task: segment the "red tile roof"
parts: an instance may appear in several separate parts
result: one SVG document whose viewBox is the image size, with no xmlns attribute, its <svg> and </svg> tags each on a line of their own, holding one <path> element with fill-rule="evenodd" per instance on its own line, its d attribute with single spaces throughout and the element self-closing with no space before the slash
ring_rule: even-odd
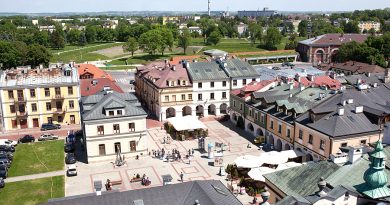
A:
<svg viewBox="0 0 390 205">
<path fill-rule="evenodd" d="M 192 60 L 200 58 L 200 56 L 199 55 L 196 55 L 192 56 L 175 56 L 170 59 L 170 63 L 173 65 L 177 65 L 183 60 L 192 61 Z"/>
<path fill-rule="evenodd" d="M 111 88 L 113 90 L 120 93 L 123 93 L 123 90 L 113 81 L 107 78 L 99 78 L 97 79 L 82 79 L 80 80 L 80 84 L 81 96 L 86 96 L 93 95 L 103 90 L 105 86 L 107 86 Z M 96 85 L 93 85 L 93 81 L 96 81 Z"/>
<path fill-rule="evenodd" d="M 81 78 L 82 78 L 81 76 L 86 74 L 89 73 L 92 77 L 93 78 L 97 79 L 100 78 L 107 78 L 113 81 L 113 78 L 107 73 L 103 70 L 99 68 L 92 64 L 79 64 L 78 67 L 78 73 L 80 77 Z"/>
<path fill-rule="evenodd" d="M 353 41 L 355 41 L 359 43 L 363 43 L 367 38 L 368 36 L 364 34 L 344 34 L 334 33 L 332 34 L 326 34 L 302 41 L 301 42 L 301 43 L 309 45 L 339 45 Z"/>
<path fill-rule="evenodd" d="M 241 98 L 246 98 L 250 96 L 252 92 L 260 91 L 261 90 L 272 83 L 273 83 L 277 80 L 263 80 L 265 81 L 258 82 L 254 81 L 239 89 L 232 90 L 230 93 L 233 95 L 235 95 Z M 245 93 L 243 96 L 243 92 Z"/>
<path fill-rule="evenodd" d="M 385 71 L 385 69 L 377 65 L 373 65 L 359 62 L 351 61 L 346 61 L 348 62 L 340 63 L 322 64 L 320 65 L 320 69 L 325 71 L 330 70 L 336 69 L 341 70 L 349 71 L 355 74 L 375 73 L 381 73 Z"/>
<path fill-rule="evenodd" d="M 304 77 L 300 77 L 300 81 L 299 83 L 295 78 L 294 86 L 296 87 L 301 83 L 303 86 L 308 87 L 313 85 L 315 87 L 326 86 L 330 89 L 336 90 L 340 89 L 341 85 L 341 84 L 337 79 L 333 79 L 330 77 L 325 75 L 323 76 L 315 76 L 312 82 L 308 78 Z"/>
</svg>

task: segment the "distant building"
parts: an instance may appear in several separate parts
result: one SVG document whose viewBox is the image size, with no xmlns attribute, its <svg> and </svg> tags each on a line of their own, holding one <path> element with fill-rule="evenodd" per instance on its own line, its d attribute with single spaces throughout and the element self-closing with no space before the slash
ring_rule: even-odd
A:
<svg viewBox="0 0 390 205">
<path fill-rule="evenodd" d="M 341 63 L 337 63 L 323 64 L 319 65 L 319 68 L 324 71 L 333 71 L 339 74 L 342 73 L 345 75 L 363 74 L 382 73 L 386 70 L 380 66 L 368 64 L 359 62 L 351 61 L 346 61 L 348 62 Z"/>
<path fill-rule="evenodd" d="M 364 33 L 364 31 L 367 32 L 371 29 L 374 29 L 376 33 L 377 32 L 380 31 L 381 25 L 379 22 L 369 21 L 363 21 L 359 22 L 358 26 L 360 30 L 360 33 Z"/>
<path fill-rule="evenodd" d="M 241 22 L 238 26 L 237 24 L 237 31 L 239 35 L 240 36 L 244 36 L 242 35 L 246 33 L 248 29 L 248 25 Z"/>
<path fill-rule="evenodd" d="M 359 43 L 363 43 L 367 39 L 368 35 L 358 34 L 326 34 L 301 41 L 298 44 L 296 51 L 299 52 L 300 58 L 303 62 L 310 62 L 314 64 L 328 63 L 332 62 L 332 56 L 335 55 L 339 48 L 342 44 L 350 42 L 355 41 Z"/>
<path fill-rule="evenodd" d="M 146 119 L 147 113 L 144 111 L 135 95 L 130 93 L 118 93 L 108 90 L 102 93 L 81 98 L 82 114 L 82 128 L 86 146 L 88 163 L 108 160 L 115 161 L 117 153 L 128 158 L 147 153 L 146 134 Z"/>
<path fill-rule="evenodd" d="M 79 79 L 76 68 L 70 67 L 67 65 L 62 65 L 54 68 L 42 68 L 31 69 L 27 67 L 23 67 L 12 70 L 2 71 L 0 75 L 0 82 L 1 108 L 3 115 L 3 125 L 5 130 L 13 130 L 29 128 L 35 128 L 40 127 L 43 123 L 66 124 L 80 124 L 79 103 L 80 96 L 79 85 Z"/>
<path fill-rule="evenodd" d="M 39 20 L 35 19 L 33 19 L 32 22 L 33 25 L 38 25 L 39 24 Z"/>
<path fill-rule="evenodd" d="M 119 20 L 106 20 L 104 24 L 102 26 L 103 28 L 108 29 L 116 29 L 119 23 Z"/>
<path fill-rule="evenodd" d="M 263 10 L 251 11 L 238 11 L 238 16 L 241 17 L 257 18 L 258 17 L 270 17 L 278 14 L 279 13 L 275 10 L 268 10 L 268 8 L 263 8 Z"/>
<path fill-rule="evenodd" d="M 200 36 L 202 33 L 202 29 L 199 27 L 198 26 L 188 27 L 185 25 L 186 26 L 181 25 L 178 30 L 180 34 L 182 33 L 184 29 L 189 29 L 187 30 L 191 33 L 198 33 Z"/>
</svg>

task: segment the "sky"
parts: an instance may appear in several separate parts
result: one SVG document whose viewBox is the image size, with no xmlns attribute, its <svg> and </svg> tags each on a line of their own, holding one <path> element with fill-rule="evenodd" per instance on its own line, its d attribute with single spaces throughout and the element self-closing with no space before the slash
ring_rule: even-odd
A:
<svg viewBox="0 0 390 205">
<path fill-rule="evenodd" d="M 62 12 L 89 12 L 112 11 L 207 11 L 207 0 L 0 0 L 0 12 L 17 12 L 30 13 L 51 12 L 55 13 Z M 390 7 L 390 0 L 324 0 L 320 1 L 314 0 L 212 0 L 211 9 L 220 11 L 229 9 L 229 11 L 246 10 L 256 10 L 266 7 L 280 11 L 349 11 L 365 9 L 374 9 Z"/>
</svg>

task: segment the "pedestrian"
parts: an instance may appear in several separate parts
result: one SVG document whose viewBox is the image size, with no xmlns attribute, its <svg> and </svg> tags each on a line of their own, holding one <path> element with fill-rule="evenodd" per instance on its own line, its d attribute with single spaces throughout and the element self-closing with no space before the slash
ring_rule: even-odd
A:
<svg viewBox="0 0 390 205">
<path fill-rule="evenodd" d="M 189 166 L 191 163 L 191 156 L 189 156 L 188 160 L 189 158 Z"/>
<path fill-rule="evenodd" d="M 188 155 L 191 156 L 191 149 L 188 150 Z"/>
<path fill-rule="evenodd" d="M 180 177 L 181 182 L 183 183 L 183 179 L 184 175 L 183 172 L 181 172 Z"/>
<path fill-rule="evenodd" d="M 192 147 L 192 155 L 194 155 L 194 149 Z"/>
<path fill-rule="evenodd" d="M 167 143 L 166 142 L 166 138 L 164 136 L 163 140 L 163 144 Z"/>
</svg>

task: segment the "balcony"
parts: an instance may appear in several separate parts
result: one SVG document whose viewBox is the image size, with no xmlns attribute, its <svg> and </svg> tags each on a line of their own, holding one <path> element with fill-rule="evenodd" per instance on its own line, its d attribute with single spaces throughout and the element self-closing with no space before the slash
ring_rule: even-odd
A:
<svg viewBox="0 0 390 205">
<path fill-rule="evenodd" d="M 54 111 L 54 114 L 60 115 L 65 114 L 66 110 L 66 108 L 64 109 L 60 108 L 56 108 Z"/>
<path fill-rule="evenodd" d="M 17 111 L 16 113 L 16 117 L 21 118 L 26 118 L 27 116 L 28 115 L 26 111 L 22 112 L 23 111 Z"/>
<path fill-rule="evenodd" d="M 13 99 L 15 103 L 17 102 L 22 103 L 27 101 L 25 97 L 23 96 L 19 96 Z"/>
<path fill-rule="evenodd" d="M 55 94 L 52 99 L 55 100 L 63 100 L 64 98 L 64 96 L 60 94 Z"/>
</svg>

